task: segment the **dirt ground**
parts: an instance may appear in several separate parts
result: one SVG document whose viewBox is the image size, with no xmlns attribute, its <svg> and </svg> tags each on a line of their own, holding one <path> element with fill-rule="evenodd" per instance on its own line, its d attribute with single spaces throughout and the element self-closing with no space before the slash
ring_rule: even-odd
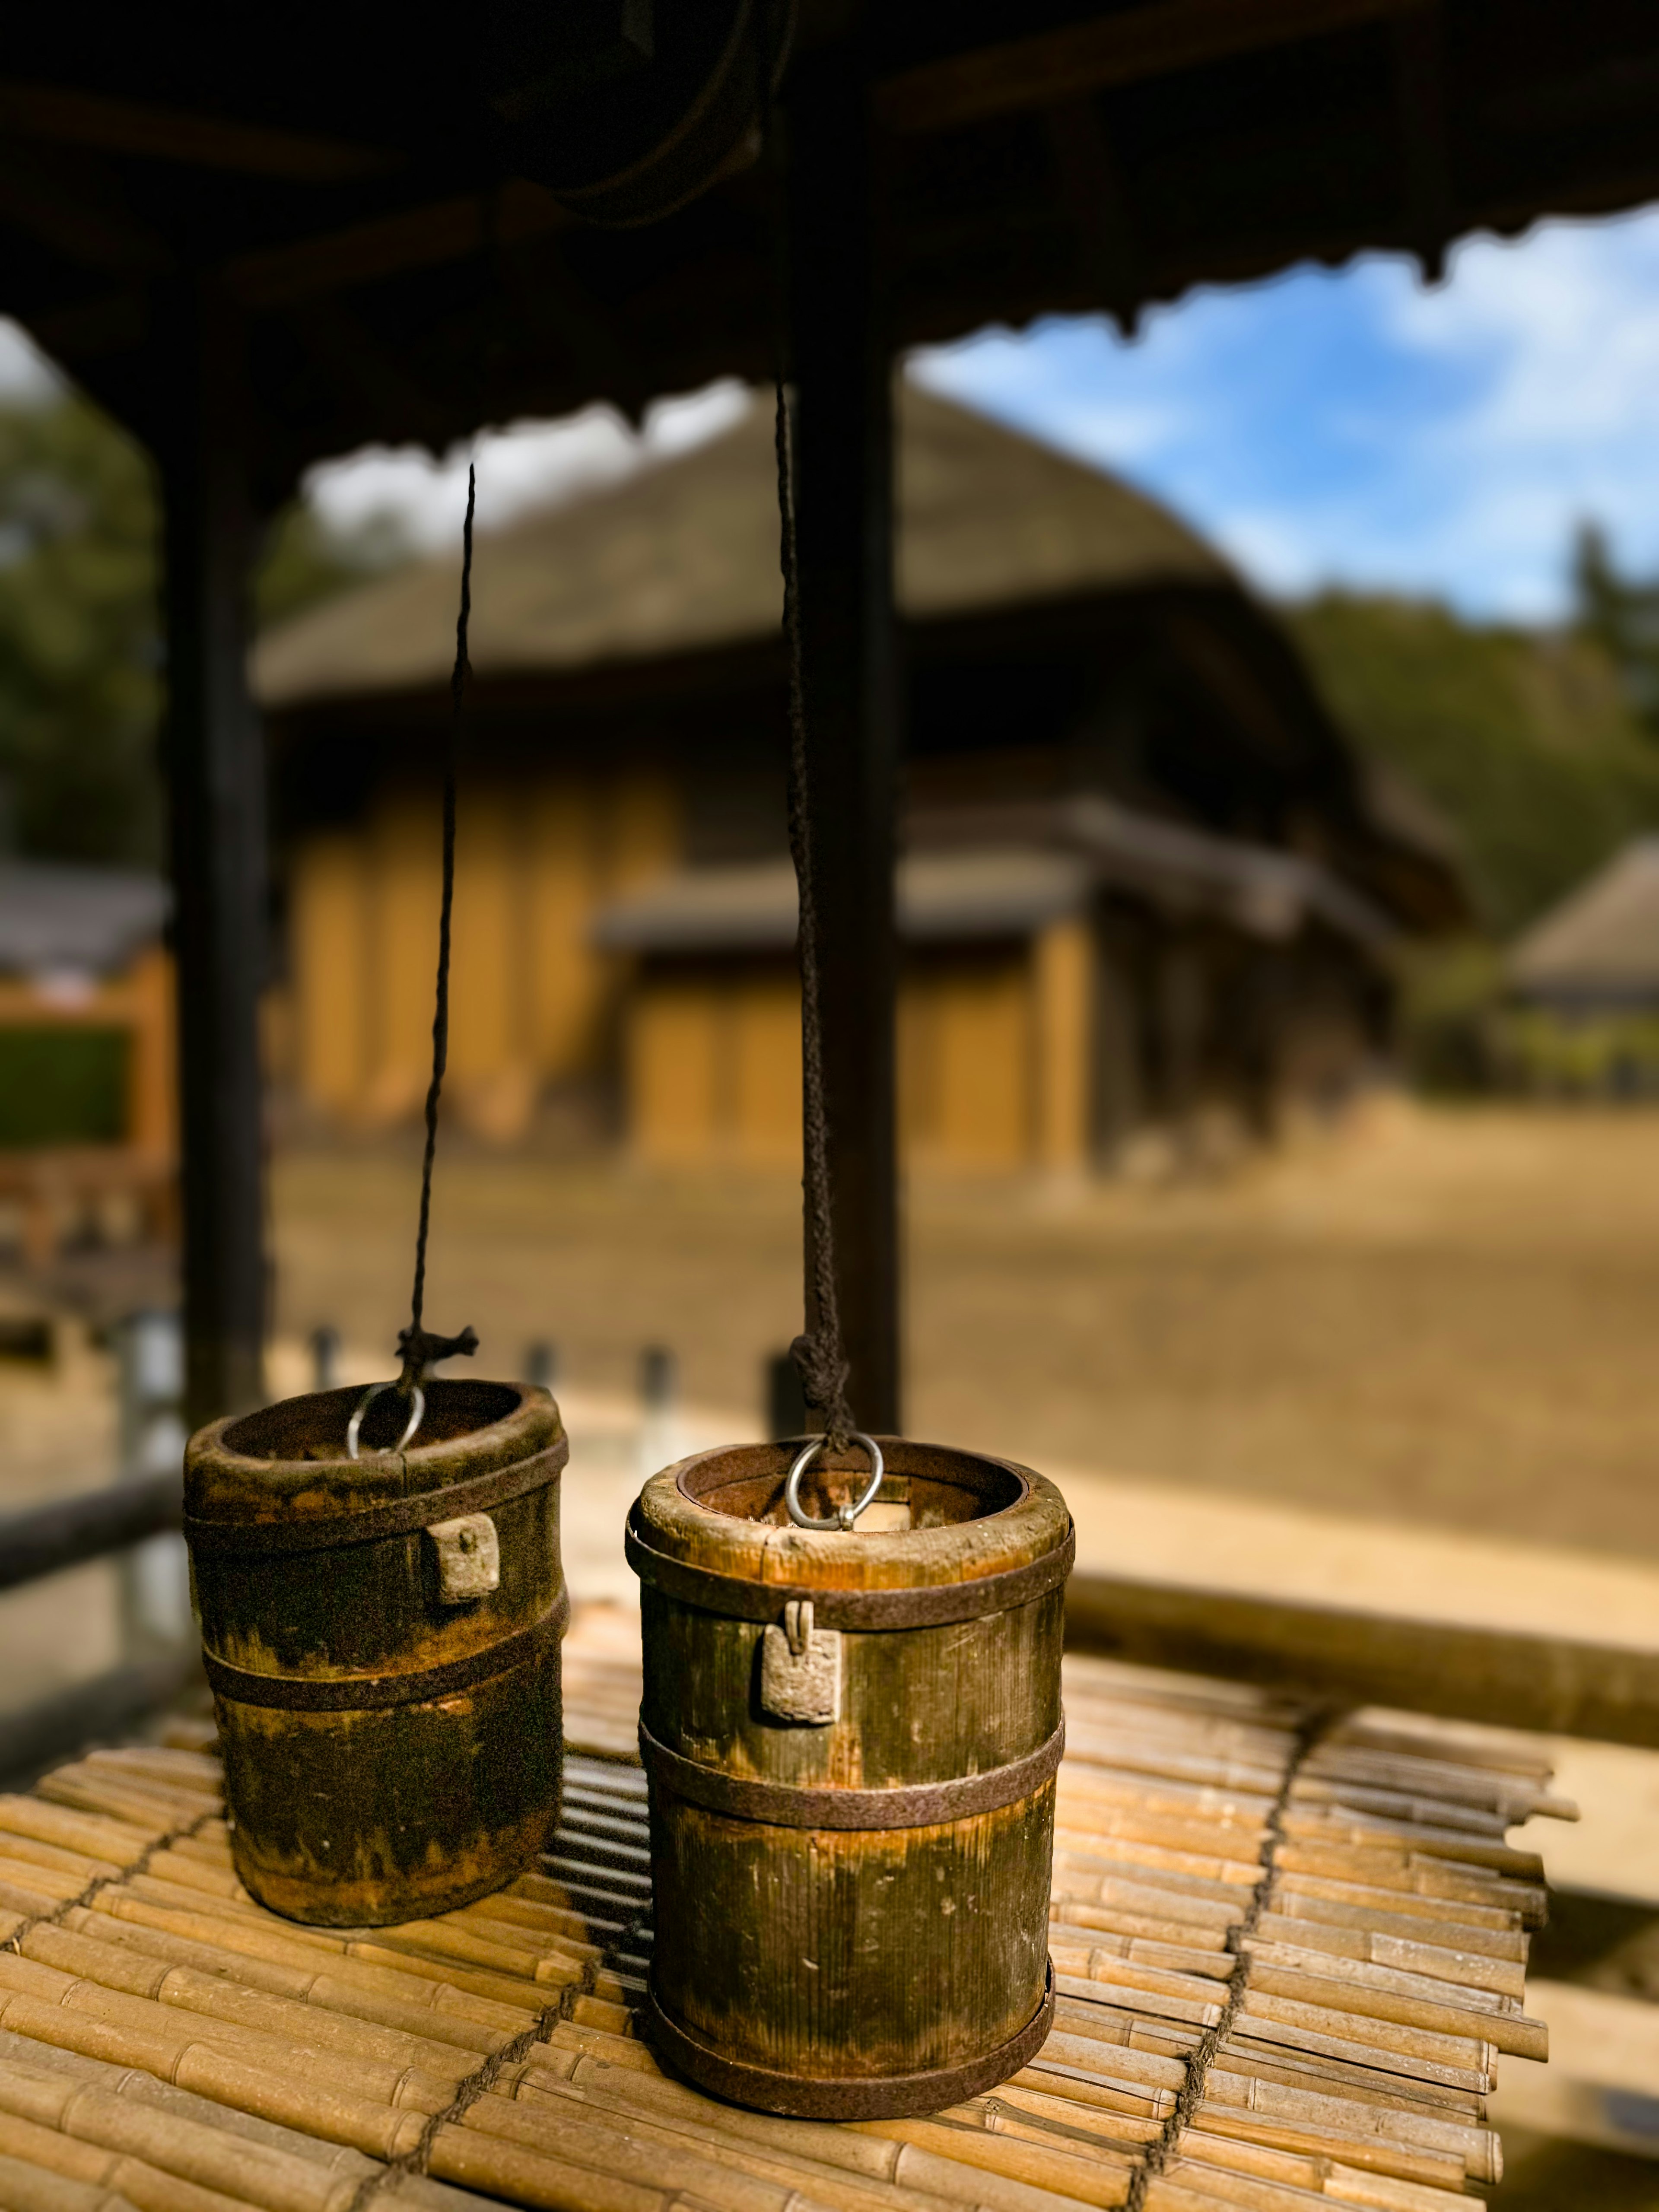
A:
<svg viewBox="0 0 1659 2212">
<path fill-rule="evenodd" d="M 1390 1517 L 1659 1557 L 1659 1113 L 1430 1109 L 1383 1098 L 1335 1133 L 1304 1136 L 1274 1157 L 1204 1182 L 1078 1186 L 916 1182 L 908 1197 L 908 1431 L 1017 1455 Z M 533 1337 L 556 1343 L 562 1377 L 592 1389 L 627 1387 L 646 1342 L 673 1349 L 687 1399 L 718 1407 L 756 1407 L 762 1359 L 799 1327 L 798 1194 L 785 1178 L 674 1179 L 624 1165 L 490 1156 L 455 1146 L 439 1163 L 428 1310 L 433 1326 L 479 1328 L 485 1369 L 512 1370 Z M 333 1322 L 349 1341 L 390 1344 L 405 1310 L 417 1164 L 412 1146 L 290 1150 L 276 1159 L 272 1197 L 281 1333 Z"/>
</svg>

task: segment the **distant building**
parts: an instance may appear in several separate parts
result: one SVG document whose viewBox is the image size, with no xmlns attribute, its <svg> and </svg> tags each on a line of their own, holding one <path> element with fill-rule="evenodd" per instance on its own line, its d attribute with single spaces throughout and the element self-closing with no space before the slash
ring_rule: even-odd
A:
<svg viewBox="0 0 1659 2212">
<path fill-rule="evenodd" d="M 1535 923 L 1511 951 L 1506 965 L 1510 1003 L 1493 1023 L 1494 1073 L 1505 1085 L 1549 1096 L 1648 1098 L 1659 1094 L 1659 837 L 1633 839 L 1601 870 Z"/>
<path fill-rule="evenodd" d="M 25 1254 L 44 1261 L 64 1237 L 105 1226 L 112 1208 L 126 1213 L 122 1233 L 165 1234 L 173 1227 L 175 1133 L 173 965 L 161 941 L 169 900 L 159 878 L 131 871 L 14 860 L 0 862 L 0 1204 L 16 1210 Z"/>
<path fill-rule="evenodd" d="M 911 1158 L 964 1166 L 1085 1165 L 1148 1121 L 1178 1123 L 1214 1102 L 1264 1126 L 1285 1097 L 1337 1093 L 1385 1043 L 1392 939 L 1456 924 L 1466 911 L 1454 863 L 1401 799 L 1367 777 L 1327 715 L 1284 631 L 1201 540 L 1126 485 L 909 386 L 901 398 L 897 581 L 905 654 L 901 1108 Z M 609 1094 L 635 1148 L 655 1159 L 789 1159 L 799 1145 L 798 1008 L 784 823 L 783 680 L 769 414 L 758 405 L 724 438 L 623 483 L 478 541 L 458 873 L 452 1060 L 457 1103 L 477 1128 L 511 1136 L 550 1085 Z M 273 732 L 289 966 L 274 1030 L 290 1082 L 312 1108 L 368 1124 L 415 1110 L 428 1056 L 438 825 L 433 775 L 447 708 L 457 574 L 451 558 L 418 566 L 301 617 L 262 641 L 255 673 Z"/>
<path fill-rule="evenodd" d="M 1514 947 L 1507 964 L 1510 985 L 1521 997 L 1566 1015 L 1591 1015 L 1613 1012 L 1659 1011 L 1659 837 L 1645 836 L 1631 841 L 1614 858 L 1533 926 Z"/>
</svg>

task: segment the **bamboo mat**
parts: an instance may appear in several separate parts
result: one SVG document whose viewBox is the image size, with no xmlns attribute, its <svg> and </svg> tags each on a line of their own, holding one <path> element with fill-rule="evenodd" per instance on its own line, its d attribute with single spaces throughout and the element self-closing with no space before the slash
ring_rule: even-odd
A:
<svg viewBox="0 0 1659 2212">
<path fill-rule="evenodd" d="M 1433 2212 L 1498 2178 L 1498 2152 L 1482 2107 L 1499 2051 L 1542 2056 L 1543 2030 L 1522 2008 L 1527 1934 L 1543 1913 L 1540 1862 L 1504 1841 L 1510 1824 L 1566 1808 L 1548 1796 L 1545 1768 L 1516 1740 L 1392 1717 L 1328 1725 L 1292 1700 L 1227 1685 L 1067 1660 L 1068 1750 L 1060 1777 L 1051 1946 L 1060 1990 L 1056 2028 L 1036 2060 L 1003 2087 L 930 2119 L 833 2126 L 737 2112 L 663 2075 L 631 2029 L 651 1942 L 643 1775 L 628 1762 L 639 1690 L 632 1620 L 598 1607 L 578 1618 L 567 1645 L 568 1759 L 564 1821 L 542 1871 L 441 1920 L 358 1933 L 301 1929 L 252 1904 L 231 1869 L 210 1723 L 175 1720 L 158 1744 L 94 1752 L 0 1804 L 0 2208 L 13 2212 L 365 2212 L 375 2203 L 453 2212 L 490 2202 L 586 2212 L 1060 2212 L 1078 2205 L 1283 2212 L 1317 2202 Z"/>
</svg>

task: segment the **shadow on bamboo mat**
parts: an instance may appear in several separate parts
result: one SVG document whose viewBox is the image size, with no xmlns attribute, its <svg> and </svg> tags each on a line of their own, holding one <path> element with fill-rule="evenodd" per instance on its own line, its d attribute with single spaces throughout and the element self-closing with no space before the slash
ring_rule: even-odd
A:
<svg viewBox="0 0 1659 2212">
<path fill-rule="evenodd" d="M 618 1609 L 589 1608 L 567 1643 L 568 1778 L 562 1826 L 540 1871 L 441 1919 L 362 1932 L 298 1928 L 252 1904 L 232 1871 L 208 1722 L 176 1720 L 157 1744 L 94 1752 L 0 1804 L 0 2200 L 25 2212 L 361 2212 L 376 2202 L 450 2212 L 486 2201 L 588 2212 L 1059 2212 L 1080 2205 L 1285 2212 L 1317 2201 L 1428 2212 L 1491 2186 L 1500 2165 L 1483 2106 L 1502 2052 L 1541 2056 L 1542 2030 L 1522 2008 L 1528 1940 L 1543 1910 L 1540 1862 L 1505 1842 L 1510 1825 L 1561 1807 L 1521 1741 L 1387 1716 L 1333 1723 L 1277 1694 L 1068 1659 L 1068 1750 L 1060 1774 L 1051 1945 L 1060 1991 L 1055 2030 L 1033 2063 L 998 2090 L 927 2119 L 825 2126 L 736 2112 L 662 2075 L 632 2027 L 652 1941 L 643 1776 L 628 1759 L 639 1692 L 635 1624 Z"/>
</svg>

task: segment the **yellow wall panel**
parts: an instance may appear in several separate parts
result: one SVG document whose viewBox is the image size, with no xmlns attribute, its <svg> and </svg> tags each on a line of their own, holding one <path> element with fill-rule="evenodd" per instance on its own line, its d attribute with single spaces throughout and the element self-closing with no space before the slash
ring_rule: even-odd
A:
<svg viewBox="0 0 1659 2212">
<path fill-rule="evenodd" d="M 1095 981 L 1092 933 L 1085 919 L 1072 917 L 1052 923 L 1036 939 L 1031 953 L 1034 999 L 1036 1155 L 1042 1166 L 1062 1172 L 1085 1166 L 1090 1147 L 1091 1107 L 1090 1085 Z"/>
<path fill-rule="evenodd" d="M 525 814 L 528 854 L 526 934 L 529 1052 L 541 1076 L 555 1079 L 587 1071 L 597 1063 L 602 1045 L 604 1003 L 611 966 L 588 943 L 593 914 L 602 895 L 601 811 L 591 781 L 572 775 L 545 781 L 526 795 Z"/>
<path fill-rule="evenodd" d="M 440 818 L 431 794 L 422 793 L 390 798 L 375 809 L 367 842 L 371 921 L 372 1054 L 362 1103 L 364 1118 L 376 1123 L 392 1122 L 418 1110 L 429 1077 L 441 874 Z"/>
<path fill-rule="evenodd" d="M 363 839 L 354 834 L 329 831 L 312 837 L 296 855 L 292 889 L 291 924 L 296 1054 L 301 1093 L 312 1104 L 349 1114 L 360 1104 L 370 1059 L 370 1009 Z"/>
<path fill-rule="evenodd" d="M 719 989 L 704 980 L 643 977 L 629 1002 L 627 1039 L 630 1139 L 641 1158 L 661 1164 L 703 1163 L 714 1156 L 720 1146 L 721 1009 Z"/>
<path fill-rule="evenodd" d="M 909 973 L 902 976 L 898 994 L 896 1030 L 897 1142 L 902 1157 L 925 1158 L 939 1120 L 937 1096 L 938 1054 L 934 1046 L 936 1000 L 920 977 Z"/>
<path fill-rule="evenodd" d="M 458 820 L 451 982 L 450 1061 L 459 1081 L 496 1074 L 514 1058 L 526 1033 L 521 1006 L 526 968 L 522 921 L 524 878 L 518 808 L 504 792 L 475 791 L 465 794 Z"/>
<path fill-rule="evenodd" d="M 664 773 L 651 769 L 626 770 L 610 783 L 606 793 L 603 893 L 615 897 L 666 872 L 678 863 L 683 846 L 682 802 L 678 785 Z"/>
<path fill-rule="evenodd" d="M 172 957 L 159 944 L 141 952 L 129 970 L 128 994 L 132 1011 L 132 1042 L 129 1067 L 131 1141 L 141 1150 L 159 1158 L 171 1158 L 177 1150 L 175 979 Z"/>
<path fill-rule="evenodd" d="M 1029 964 L 1022 954 L 1012 952 L 928 960 L 917 965 L 908 981 L 902 1036 L 909 1096 L 901 1100 L 901 1122 L 918 1164 L 961 1169 L 1014 1169 L 1031 1158 L 1033 1130 L 1032 1012 Z"/>
<path fill-rule="evenodd" d="M 727 1092 L 732 1108 L 726 1148 L 740 1161 L 756 1165 L 799 1163 L 801 1147 L 800 1020 L 799 985 L 793 970 L 783 969 L 771 973 L 759 972 L 737 984 L 732 994 L 723 1045 L 731 1060 Z"/>
<path fill-rule="evenodd" d="M 498 786 L 463 792 L 458 822 L 450 1000 L 450 1060 L 456 1109 L 465 1123 L 482 1135 L 503 1142 L 522 1134 L 534 1105 L 537 1086 L 532 1056 L 529 940 L 529 858 L 520 793 Z"/>
</svg>

